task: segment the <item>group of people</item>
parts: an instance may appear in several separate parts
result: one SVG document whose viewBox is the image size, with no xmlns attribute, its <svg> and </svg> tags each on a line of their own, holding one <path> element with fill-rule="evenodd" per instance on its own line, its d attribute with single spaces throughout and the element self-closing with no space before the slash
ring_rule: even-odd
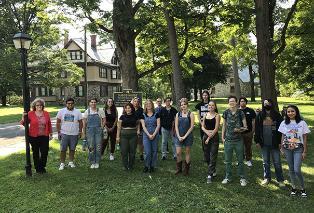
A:
<svg viewBox="0 0 314 213">
<path fill-rule="evenodd" d="M 167 97 L 164 101 L 164 107 L 160 98 L 156 100 L 156 109 L 152 100 L 146 99 L 143 109 L 140 105 L 140 100 L 135 98 L 124 106 L 122 114 L 119 118 L 117 109 L 112 98 L 107 99 L 104 108 L 97 108 L 97 98 L 90 99 L 88 108 L 83 114 L 74 107 L 74 98 L 67 98 L 65 107 L 58 112 L 56 126 L 60 143 L 60 163 L 59 170 L 64 170 L 67 151 L 69 148 L 69 161 L 67 167 L 75 168 L 74 157 L 79 138 L 86 139 L 88 146 L 88 156 L 91 170 L 99 168 L 102 157 L 110 140 L 110 152 L 109 159 L 113 161 L 116 144 L 120 145 L 122 164 L 125 170 L 133 170 L 134 166 L 136 153 L 138 148 L 140 158 L 144 163 L 143 173 L 154 172 L 157 166 L 157 154 L 159 137 L 161 137 L 161 159 L 166 161 L 168 152 L 168 142 L 172 141 L 172 157 L 176 162 L 176 176 L 183 172 L 185 176 L 189 175 L 191 160 L 191 148 L 194 140 L 193 133 L 195 117 L 188 107 L 188 101 L 185 97 L 180 100 L 180 108 L 178 112 L 171 104 L 171 98 Z M 244 165 L 244 157 L 248 167 L 252 167 L 252 140 L 254 139 L 262 154 L 264 171 L 263 186 L 271 181 L 270 163 L 271 157 L 275 168 L 276 179 L 280 186 L 284 186 L 284 180 L 280 156 L 280 152 L 284 153 L 287 159 L 292 187 L 290 195 L 296 195 L 298 178 L 302 197 L 307 196 L 301 171 L 302 160 L 306 157 L 307 147 L 307 135 L 310 131 L 306 123 L 302 118 L 297 106 L 291 105 L 287 107 L 283 117 L 275 109 L 270 99 L 263 100 L 262 109 L 257 112 L 247 106 L 247 100 L 244 96 L 238 100 L 234 95 L 228 98 L 228 109 L 224 111 L 221 118 L 215 101 L 210 100 L 208 91 L 203 91 L 202 96 L 202 102 L 195 106 L 199 113 L 200 131 L 204 160 L 208 166 L 207 183 L 211 183 L 217 174 L 216 167 L 219 145 L 219 137 L 218 132 L 221 122 L 222 126 L 221 140 L 224 146 L 225 176 L 221 184 L 228 184 L 232 179 L 232 159 L 234 150 L 237 158 L 237 167 L 241 186 L 247 186 Z M 41 99 L 35 99 L 32 104 L 32 111 L 28 112 L 29 128 L 29 141 L 32 146 L 34 165 L 37 173 L 46 173 L 46 165 L 49 146 L 49 141 L 52 137 L 52 128 L 49 113 L 44 110 L 45 102 Z M 181 155 L 185 148 L 185 158 Z M 21 122 L 24 125 L 24 115 Z"/>
</svg>

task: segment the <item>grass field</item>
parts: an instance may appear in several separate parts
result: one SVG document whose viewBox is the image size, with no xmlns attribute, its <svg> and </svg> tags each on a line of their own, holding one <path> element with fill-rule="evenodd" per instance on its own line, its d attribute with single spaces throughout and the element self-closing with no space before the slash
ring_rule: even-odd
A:
<svg viewBox="0 0 314 213">
<path fill-rule="evenodd" d="M 206 166 L 202 159 L 202 153 L 198 125 L 193 132 L 195 140 L 192 149 L 192 158 L 191 173 L 189 177 L 175 176 L 175 162 L 169 159 L 165 161 L 159 160 L 158 170 L 151 175 L 142 173 L 143 163 L 139 161 L 137 156 L 135 169 L 131 172 L 122 171 L 121 159 L 117 151 L 115 161 L 109 161 L 107 152 L 99 170 L 92 170 L 88 168 L 87 153 L 81 150 L 81 145 L 78 145 L 78 150 L 76 162 L 78 168 L 72 169 L 66 169 L 62 172 L 58 171 L 59 161 L 59 145 L 56 140 L 51 142 L 47 169 L 48 173 L 44 175 L 35 175 L 31 178 L 25 178 L 24 171 L 25 153 L 18 153 L 5 157 L 0 158 L 0 179 L 1 183 L 0 192 L 0 212 L 175 212 L 276 212 L 310 212 L 313 207 L 314 183 L 314 171 L 313 138 L 313 133 L 309 137 L 308 155 L 302 166 L 306 186 L 309 196 L 305 199 L 298 196 L 290 198 L 288 182 L 286 188 L 279 188 L 275 181 L 265 187 L 260 185 L 263 173 L 262 162 L 259 151 L 253 146 L 253 169 L 246 168 L 247 177 L 249 184 L 245 187 L 241 187 L 234 166 L 233 181 L 227 185 L 222 185 L 221 182 L 224 176 L 223 151 L 224 146 L 220 145 L 217 169 L 218 175 L 212 184 L 206 184 Z M 314 121 L 314 107 L 313 102 L 297 102 L 287 98 L 279 99 L 280 104 L 295 103 L 300 107 L 301 112 L 313 131 Z M 225 100 L 217 100 L 220 114 L 227 107 Z M 285 179 L 289 180 L 286 160 L 282 158 Z M 256 109 L 260 104 L 249 104 Z M 189 106 L 193 107 L 194 103 Z"/>
</svg>

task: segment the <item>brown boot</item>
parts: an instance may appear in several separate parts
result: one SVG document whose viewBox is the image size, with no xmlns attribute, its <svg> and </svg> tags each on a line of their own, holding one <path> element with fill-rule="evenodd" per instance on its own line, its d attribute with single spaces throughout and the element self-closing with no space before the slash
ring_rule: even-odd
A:
<svg viewBox="0 0 314 213">
<path fill-rule="evenodd" d="M 183 172 L 184 176 L 188 176 L 189 175 L 190 163 L 191 162 L 187 163 L 185 160 L 184 163 L 184 174 Z"/>
<path fill-rule="evenodd" d="M 177 174 L 182 173 L 182 161 L 178 162 L 176 162 L 176 171 L 175 175 L 179 175 Z"/>
</svg>

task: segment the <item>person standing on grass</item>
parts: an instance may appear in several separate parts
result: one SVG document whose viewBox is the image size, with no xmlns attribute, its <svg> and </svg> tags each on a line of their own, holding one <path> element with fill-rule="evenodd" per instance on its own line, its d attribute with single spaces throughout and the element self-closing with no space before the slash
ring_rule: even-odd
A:
<svg viewBox="0 0 314 213">
<path fill-rule="evenodd" d="M 64 170 L 65 166 L 65 162 L 67 149 L 69 146 L 69 161 L 68 166 L 71 168 L 75 168 L 74 160 L 75 152 L 79 137 L 82 136 L 82 129 L 83 125 L 82 118 L 82 113 L 78 109 L 74 108 L 74 99 L 69 97 L 66 101 L 66 107 L 60 110 L 57 115 L 56 130 L 57 128 L 58 136 L 59 140 L 61 140 L 60 147 L 60 158 L 61 164 L 60 162 L 59 171 Z"/>
<path fill-rule="evenodd" d="M 103 155 L 109 141 L 110 139 L 110 153 L 109 160 L 114 160 L 114 156 L 116 140 L 117 131 L 118 113 L 116 107 L 112 98 L 110 98 L 106 101 L 104 111 L 106 116 L 106 120 L 105 127 L 103 127 L 107 129 L 108 137 L 105 139 L 103 139 L 103 142 L 101 154 Z"/>
<path fill-rule="evenodd" d="M 207 183 L 211 183 L 212 182 L 212 178 L 216 176 L 216 162 L 218 154 L 219 144 L 219 138 L 218 131 L 220 123 L 220 116 L 218 113 L 216 102 L 212 101 L 211 100 L 208 104 L 208 111 L 204 116 L 201 126 L 202 129 L 205 134 L 204 135 L 202 141 L 204 149 L 204 158 L 206 161 L 208 166 L 208 170 Z"/>
<path fill-rule="evenodd" d="M 34 165 L 37 173 L 41 174 L 46 173 L 46 166 L 49 148 L 49 142 L 52 138 L 52 128 L 50 116 L 48 112 L 44 110 L 45 106 L 45 101 L 37 97 L 31 104 L 32 111 L 29 111 L 27 115 L 29 123 L 29 141 L 31 145 L 33 154 Z M 24 120 L 25 112 L 20 123 L 24 126 Z"/>
<path fill-rule="evenodd" d="M 89 106 L 91 106 L 84 112 L 83 121 L 83 128 L 85 131 L 86 136 L 88 145 L 89 155 L 89 160 L 91 164 L 90 168 L 93 169 L 98 169 L 101 158 L 101 152 L 103 128 L 106 121 L 105 114 L 105 112 L 101 109 L 97 108 L 97 100 L 96 98 L 92 98 L 89 102 Z"/>
<path fill-rule="evenodd" d="M 204 116 L 208 111 L 208 104 L 210 100 L 210 95 L 208 91 L 206 90 L 205 89 L 202 93 L 202 101 L 195 106 L 195 109 L 198 110 L 199 117 L 199 121 L 201 124 Z M 202 129 L 200 127 L 200 133 L 201 141 L 204 135 L 204 133 Z M 204 152 L 204 148 L 202 145 L 203 150 Z"/>
<path fill-rule="evenodd" d="M 254 133 L 255 126 L 255 122 L 256 114 L 254 110 L 248 107 L 247 106 L 248 100 L 244 97 L 240 97 L 239 100 L 239 106 L 245 115 L 248 128 L 248 130 L 242 133 L 243 140 L 244 144 L 244 154 L 246 161 L 246 163 L 248 167 L 252 167 L 252 141 Z"/>
<path fill-rule="evenodd" d="M 243 140 L 241 135 L 241 131 L 242 132 L 247 130 L 247 126 L 245 116 L 241 110 L 237 108 L 237 98 L 234 96 L 229 96 L 228 99 L 229 109 L 225 110 L 222 116 L 223 118 L 222 137 L 222 141 L 224 145 L 224 150 L 226 169 L 226 174 L 222 184 L 226 184 L 230 182 L 232 177 L 232 162 L 233 150 L 235 150 L 237 158 L 238 164 L 238 174 L 240 177 L 240 182 L 241 186 L 246 186 L 247 182 L 245 178 L 243 162 L 243 157 L 244 149 Z"/>
<path fill-rule="evenodd" d="M 258 148 L 262 150 L 262 154 L 264 171 L 264 180 L 262 181 L 262 185 L 267 185 L 271 180 L 271 176 L 270 161 L 271 157 L 274 165 L 277 182 L 278 182 L 280 187 L 285 187 L 283 174 L 280 154 L 281 134 L 277 131 L 281 122 L 283 120 L 280 114 L 274 108 L 273 103 L 271 99 L 265 99 L 263 102 L 262 111 L 257 115 L 255 125 L 255 134 L 254 139 Z"/>
<path fill-rule="evenodd" d="M 140 129 L 138 119 L 136 115 L 135 116 L 135 111 L 133 106 L 131 103 L 127 103 L 124 107 L 123 109 L 123 113 L 120 117 L 117 126 L 117 133 L 116 142 L 121 145 L 120 146 L 122 161 L 124 167 L 126 171 L 129 170 L 133 170 L 135 161 L 135 157 L 137 144 L 137 139 L 140 132 Z"/>
<path fill-rule="evenodd" d="M 285 119 L 280 125 L 278 131 L 282 133 L 281 144 L 281 150 L 285 155 L 288 163 L 291 183 L 292 184 L 291 195 L 294 196 L 297 192 L 296 188 L 297 184 L 297 177 L 300 183 L 301 191 L 301 197 L 308 197 L 304 185 L 304 179 L 302 175 L 301 170 L 302 161 L 306 158 L 307 150 L 307 135 L 310 131 L 306 122 L 301 118 L 299 110 L 297 106 L 293 105 L 290 105 L 287 107 Z"/>
<path fill-rule="evenodd" d="M 173 159 L 176 160 L 176 149 L 174 136 L 175 134 L 174 122 L 177 112 L 175 108 L 171 106 L 171 101 L 172 101 L 170 97 L 167 97 L 164 101 L 166 106 L 162 108 L 160 114 L 161 131 L 162 141 L 162 160 L 166 160 L 167 158 L 167 150 L 169 138 L 173 139 L 172 140 L 172 147 Z"/>
<path fill-rule="evenodd" d="M 131 103 L 132 103 L 135 110 L 134 114 L 136 115 L 138 121 L 139 121 L 143 114 L 143 109 L 140 105 L 140 102 L 138 97 L 134 97 Z M 140 127 L 140 134 L 138 135 L 137 144 L 139 148 L 140 158 L 141 161 L 144 161 L 144 157 L 143 155 L 144 151 L 143 140 L 143 130 L 141 126 Z"/>
<path fill-rule="evenodd" d="M 177 159 L 176 168 L 176 172 L 175 174 L 177 175 L 182 172 L 182 151 L 183 145 L 185 148 L 184 174 L 185 176 L 189 175 L 189 172 L 191 160 L 190 151 L 191 153 L 191 147 L 193 143 L 193 133 L 194 123 L 195 117 L 194 119 L 194 114 L 189 111 L 188 108 L 188 102 L 186 98 L 182 98 L 180 102 L 180 106 L 181 110 L 176 114 L 175 121 L 175 131 L 176 133 L 175 140 Z"/>
<path fill-rule="evenodd" d="M 145 154 L 144 158 L 145 166 L 143 171 L 144 173 L 149 172 L 154 172 L 155 169 L 157 165 L 157 159 L 158 141 L 160 125 L 160 118 L 159 113 L 156 113 L 154 109 L 154 105 L 152 101 L 153 100 L 147 99 L 144 106 L 144 112 L 140 121 L 143 128 L 143 141 Z"/>
</svg>

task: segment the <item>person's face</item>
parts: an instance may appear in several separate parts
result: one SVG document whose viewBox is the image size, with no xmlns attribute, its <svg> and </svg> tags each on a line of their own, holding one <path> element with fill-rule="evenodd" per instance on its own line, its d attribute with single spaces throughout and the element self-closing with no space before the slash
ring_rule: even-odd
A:
<svg viewBox="0 0 314 213">
<path fill-rule="evenodd" d="M 157 106 L 159 106 L 159 108 L 162 104 L 161 98 L 160 100 L 159 97 L 156 101 Z"/>
<path fill-rule="evenodd" d="M 208 107 L 208 111 L 210 112 L 214 112 L 216 108 L 215 104 L 213 102 L 209 102 Z"/>
<path fill-rule="evenodd" d="M 266 106 L 271 106 L 271 104 L 268 100 L 264 100 L 263 105 Z"/>
<path fill-rule="evenodd" d="M 91 100 L 89 104 L 91 108 L 96 108 L 96 106 L 97 102 L 95 100 Z"/>
<path fill-rule="evenodd" d="M 133 105 L 134 107 L 138 107 L 139 106 L 139 102 L 138 99 L 134 99 L 133 101 Z"/>
<path fill-rule="evenodd" d="M 228 102 L 229 106 L 230 107 L 236 107 L 236 103 L 237 105 L 235 98 L 231 98 L 231 100 L 230 98 Z"/>
<path fill-rule="evenodd" d="M 244 99 L 241 99 L 240 102 L 240 107 L 245 108 L 247 103 L 246 102 Z"/>
<path fill-rule="evenodd" d="M 153 107 L 153 105 L 150 101 L 146 103 L 146 106 L 147 110 L 151 110 Z"/>
<path fill-rule="evenodd" d="M 170 99 L 168 99 L 165 101 L 165 105 L 168 107 L 169 107 L 171 103 Z"/>
<path fill-rule="evenodd" d="M 132 108 L 130 106 L 126 106 L 125 109 L 126 114 L 131 114 L 132 112 Z"/>
<path fill-rule="evenodd" d="M 187 110 L 187 104 L 184 102 L 183 102 L 180 104 L 181 110 Z"/>
<path fill-rule="evenodd" d="M 202 96 L 203 100 L 207 101 L 209 97 L 207 93 L 203 93 Z"/>
<path fill-rule="evenodd" d="M 36 102 L 35 107 L 37 112 L 38 111 L 42 111 L 43 110 L 43 106 L 41 102 Z"/>
<path fill-rule="evenodd" d="M 110 108 L 113 104 L 113 100 L 112 99 L 108 99 L 107 102 L 107 104 Z"/>
<path fill-rule="evenodd" d="M 74 107 L 74 102 L 72 101 L 68 101 L 66 104 L 67 109 L 72 110 Z"/>
<path fill-rule="evenodd" d="M 287 110 L 287 116 L 291 119 L 295 119 L 296 115 L 296 112 L 294 108 L 289 107 Z"/>
</svg>

